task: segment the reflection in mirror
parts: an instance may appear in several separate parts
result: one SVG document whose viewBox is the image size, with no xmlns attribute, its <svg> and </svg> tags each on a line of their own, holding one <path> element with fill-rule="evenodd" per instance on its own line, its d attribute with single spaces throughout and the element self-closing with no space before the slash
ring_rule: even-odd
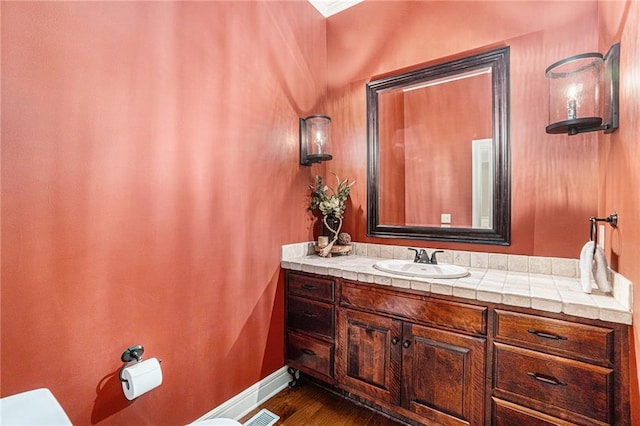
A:
<svg viewBox="0 0 640 426">
<path fill-rule="evenodd" d="M 367 86 L 369 175 L 368 196 L 368 234 L 372 236 L 502 244 L 509 244 L 510 230 L 508 128 L 508 47 L 370 82 Z"/>
<path fill-rule="evenodd" d="M 472 177 L 471 181 L 472 189 L 472 228 L 492 228 L 493 204 L 493 194 L 494 178 L 493 174 L 492 139 L 472 140 Z"/>
</svg>

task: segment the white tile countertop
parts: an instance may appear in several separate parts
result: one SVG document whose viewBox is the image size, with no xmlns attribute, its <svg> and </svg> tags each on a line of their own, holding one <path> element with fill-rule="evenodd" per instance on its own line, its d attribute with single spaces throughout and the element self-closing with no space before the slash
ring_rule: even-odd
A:
<svg viewBox="0 0 640 426">
<path fill-rule="evenodd" d="M 385 259 L 413 259 L 413 253 L 405 246 L 391 246 L 361 243 L 353 243 L 352 255 L 324 258 L 315 254 L 312 243 L 300 243 L 282 246 L 281 268 L 343 278 L 362 282 L 416 290 L 474 300 L 529 308 L 618 323 L 632 324 L 632 283 L 617 272 L 611 271 L 612 294 L 605 294 L 594 288 L 591 294 L 584 293 L 580 284 L 578 263 L 577 259 L 538 257 L 447 250 L 438 257 L 439 263 L 450 263 L 466 267 L 470 273 L 467 277 L 455 279 L 432 279 L 402 276 L 384 272 L 372 267 L 377 261 Z"/>
</svg>

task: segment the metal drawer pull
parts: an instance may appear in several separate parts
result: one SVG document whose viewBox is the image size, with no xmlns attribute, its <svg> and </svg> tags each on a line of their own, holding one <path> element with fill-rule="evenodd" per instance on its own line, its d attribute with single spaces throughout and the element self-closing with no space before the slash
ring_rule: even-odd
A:
<svg viewBox="0 0 640 426">
<path fill-rule="evenodd" d="M 531 372 L 526 373 L 533 378 L 544 383 L 549 384 L 556 386 L 561 385 L 566 387 L 567 383 L 562 382 L 552 377 L 547 377 L 547 376 Z"/>
<path fill-rule="evenodd" d="M 309 312 L 304 312 L 303 315 L 310 318 L 314 318 L 318 316 L 317 315 L 313 313 Z"/>
<path fill-rule="evenodd" d="M 391 342 L 393 344 L 391 345 L 395 345 L 399 342 L 399 338 L 398 337 L 394 337 Z"/>
<path fill-rule="evenodd" d="M 302 288 L 309 290 L 315 290 L 317 287 L 314 285 L 308 284 L 304 284 L 303 283 Z"/>
<path fill-rule="evenodd" d="M 540 337 L 548 339 L 557 340 L 567 340 L 567 338 L 563 336 L 560 336 L 547 333 L 538 331 L 533 329 L 529 329 L 528 332 L 537 336 Z"/>
<path fill-rule="evenodd" d="M 316 354 L 315 352 L 309 349 L 303 348 L 301 350 L 304 354 L 312 356 L 315 356 Z"/>
<path fill-rule="evenodd" d="M 411 344 L 411 341 L 410 340 L 406 340 L 403 344 L 404 349 L 405 348 L 409 348 Z"/>
</svg>

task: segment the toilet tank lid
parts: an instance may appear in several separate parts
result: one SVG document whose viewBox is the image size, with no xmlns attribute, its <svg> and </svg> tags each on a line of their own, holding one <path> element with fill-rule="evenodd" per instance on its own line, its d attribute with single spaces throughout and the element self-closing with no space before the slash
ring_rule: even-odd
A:
<svg viewBox="0 0 640 426">
<path fill-rule="evenodd" d="M 50 390 L 46 388 L 41 388 L 5 397 L 0 400 L 0 417 L 2 424 L 13 425 L 27 425 L 32 426 L 40 425 L 73 426 L 70 420 L 63 409 Z"/>
</svg>

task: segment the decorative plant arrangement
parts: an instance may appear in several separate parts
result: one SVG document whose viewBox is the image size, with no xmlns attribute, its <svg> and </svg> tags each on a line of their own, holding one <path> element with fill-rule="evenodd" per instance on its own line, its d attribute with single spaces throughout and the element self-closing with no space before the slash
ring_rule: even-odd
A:
<svg viewBox="0 0 640 426">
<path fill-rule="evenodd" d="M 311 193 L 310 203 L 308 209 L 311 211 L 319 210 L 322 215 L 324 226 L 334 235 L 327 245 L 321 248 L 318 254 L 323 257 L 329 256 L 334 245 L 338 240 L 345 210 L 345 203 L 349 196 L 351 188 L 355 181 L 349 182 L 349 179 L 341 180 L 335 173 L 334 175 L 337 181 L 337 186 L 335 190 L 324 183 L 323 178 L 317 174 L 314 184 L 310 185 Z M 347 243 L 351 240 L 347 236 L 343 235 L 341 239 Z"/>
</svg>

